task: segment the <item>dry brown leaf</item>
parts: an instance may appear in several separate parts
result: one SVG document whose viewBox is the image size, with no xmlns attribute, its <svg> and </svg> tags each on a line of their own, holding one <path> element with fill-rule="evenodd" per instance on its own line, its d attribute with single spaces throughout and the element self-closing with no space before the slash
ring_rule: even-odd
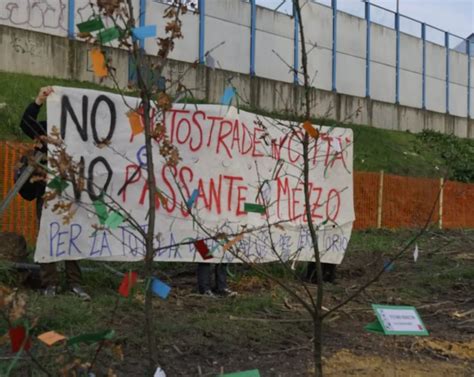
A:
<svg viewBox="0 0 474 377">
<path fill-rule="evenodd" d="M 22 294 L 15 294 L 15 298 L 12 302 L 12 306 L 10 310 L 9 317 L 11 322 L 13 322 L 23 317 L 26 311 L 26 303 L 25 296 Z"/>
<path fill-rule="evenodd" d="M 283 226 L 279 224 L 274 224 L 273 226 L 278 229 L 281 230 L 285 231 L 283 230 L 285 230 Z"/>
<path fill-rule="evenodd" d="M 170 110 L 172 106 L 172 101 L 170 97 L 170 96 L 163 92 L 160 92 L 157 99 L 157 106 L 164 111 Z"/>
<path fill-rule="evenodd" d="M 3 334 L 5 335 L 0 336 L 0 346 L 6 344 L 10 342 L 10 339 L 8 331 L 7 333 Z"/>
<path fill-rule="evenodd" d="M 110 139 L 108 140 L 104 139 L 102 140 L 98 143 L 96 143 L 96 148 L 97 146 L 100 150 L 101 149 L 105 147 L 110 145 L 111 143 Z"/>
<path fill-rule="evenodd" d="M 76 36 L 81 39 L 85 39 L 93 37 L 91 36 L 93 35 L 89 32 L 78 32 Z"/>
<path fill-rule="evenodd" d="M 7 302 L 7 297 L 11 295 L 12 294 L 12 290 L 9 288 L 2 285 L 0 285 L 0 308 L 1 310 L 4 306 L 8 305 Z"/>
<path fill-rule="evenodd" d="M 122 347 L 120 344 L 115 344 L 111 347 L 112 353 L 118 360 L 123 361 L 124 359 L 124 355 Z"/>
</svg>

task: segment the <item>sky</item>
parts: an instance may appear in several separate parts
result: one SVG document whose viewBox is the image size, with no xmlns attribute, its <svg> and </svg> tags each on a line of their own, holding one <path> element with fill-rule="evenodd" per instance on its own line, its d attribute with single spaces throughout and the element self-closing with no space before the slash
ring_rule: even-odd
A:
<svg viewBox="0 0 474 377">
<path fill-rule="evenodd" d="M 474 0 L 399 0 L 400 8 L 400 13 L 450 32 L 465 38 L 474 32 Z M 364 5 L 362 0 L 338 0 L 338 9 L 363 17 L 364 12 Z M 373 7 L 372 16 L 378 22 L 393 27 L 393 15 L 381 10 L 377 10 Z M 413 34 L 420 34 L 419 29 L 421 27 L 410 21 L 402 19 L 401 27 L 403 31 L 409 32 Z M 370 0 L 371 3 L 379 5 L 392 10 L 396 10 L 396 0 Z M 274 8 L 281 4 L 283 0 L 257 0 L 257 3 L 262 6 Z M 429 39 L 439 40 L 443 39 L 442 33 L 427 29 Z M 283 4 L 280 9 L 286 12 L 291 12 L 291 0 L 286 0 L 286 4 Z M 331 3 L 331 0 L 310 0 L 308 1 L 319 2 L 327 5 Z M 459 42 L 454 38 L 451 43 L 455 44 Z"/>
</svg>

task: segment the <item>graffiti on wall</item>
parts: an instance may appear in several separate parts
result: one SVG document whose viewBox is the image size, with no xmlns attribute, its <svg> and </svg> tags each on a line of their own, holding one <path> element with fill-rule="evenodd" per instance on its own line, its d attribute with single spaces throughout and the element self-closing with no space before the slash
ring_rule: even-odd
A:
<svg viewBox="0 0 474 377">
<path fill-rule="evenodd" d="M 24 0 L 20 1 L 0 0 L 0 24 L 3 24 L 23 28 L 43 31 L 54 34 L 65 34 L 67 29 L 67 0 Z"/>
</svg>

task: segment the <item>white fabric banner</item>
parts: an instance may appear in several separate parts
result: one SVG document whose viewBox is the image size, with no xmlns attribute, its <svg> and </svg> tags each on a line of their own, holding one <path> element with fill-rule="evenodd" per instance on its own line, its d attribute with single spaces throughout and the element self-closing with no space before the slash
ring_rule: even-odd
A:
<svg viewBox="0 0 474 377">
<path fill-rule="evenodd" d="M 258 262 L 294 259 L 308 261 L 314 258 L 304 207 L 303 163 L 301 139 L 305 132 L 300 124 L 276 120 L 221 105 L 176 105 L 160 120 L 152 110 L 153 124 L 164 122 L 170 142 L 178 148 L 181 160 L 176 167 L 166 167 L 157 142 L 153 142 L 156 185 L 162 196 L 156 205 L 156 261 L 203 262 L 193 240 L 204 239 L 214 257 L 204 262 L 215 263 L 241 261 L 222 245 L 243 233 L 235 244 L 241 258 Z M 104 190 L 105 194 L 103 201 L 124 217 L 131 216 L 145 229 L 147 228 L 148 196 L 146 166 L 147 162 L 141 116 L 130 116 L 130 110 L 139 108 L 139 99 L 91 90 L 55 87 L 47 102 L 47 116 L 49 133 L 55 125 L 61 132 L 69 153 L 75 161 L 84 160 L 87 189 L 76 202 L 77 211 L 69 224 L 63 224 L 63 217 L 52 212 L 56 198 L 43 211 L 35 258 L 39 262 L 78 259 L 133 261 L 142 259 L 145 253 L 143 239 L 127 220 L 116 227 L 96 227 L 100 222 L 92 204 Z M 318 243 L 323 263 L 341 263 L 349 241 L 354 220 L 353 195 L 353 135 L 351 129 L 322 127 L 317 142 L 311 139 L 309 149 L 310 170 L 308 187 L 313 222 L 318 228 Z M 266 214 L 245 211 L 246 204 L 265 204 Z M 187 202 L 195 190 L 197 195 L 192 207 L 195 222 L 187 211 Z M 220 244 L 210 238 L 218 234 L 226 234 L 228 239 Z M 63 197 L 74 197 L 71 185 L 62 193 Z M 105 140 L 111 141 L 108 146 L 96 146 Z M 49 145 L 50 155 L 54 147 Z"/>
</svg>

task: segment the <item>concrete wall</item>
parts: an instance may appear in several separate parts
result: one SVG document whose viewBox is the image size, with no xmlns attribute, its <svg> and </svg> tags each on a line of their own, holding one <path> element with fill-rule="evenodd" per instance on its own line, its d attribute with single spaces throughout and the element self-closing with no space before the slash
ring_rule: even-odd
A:
<svg viewBox="0 0 474 377">
<path fill-rule="evenodd" d="M 63 36 L 67 36 L 67 24 L 68 0 L 50 0 L 47 2 L 41 2 L 30 0 L 21 0 L 17 1 L 7 0 L 0 0 L 0 24 L 21 28 L 38 31 L 54 35 Z"/>
<path fill-rule="evenodd" d="M 152 0 L 147 0 L 146 7 L 145 25 L 157 24 L 158 37 L 165 37 L 165 32 L 163 14 L 168 5 Z M 185 48 L 176 48 L 171 52 L 170 57 L 173 59 L 188 62 L 193 62 L 197 60 L 199 56 L 199 47 L 198 43 L 187 43 Z M 199 34 L 199 20 L 198 15 L 190 12 L 182 17 L 183 27 L 183 34 L 186 36 L 194 36 L 196 39 Z M 159 49 L 156 39 L 149 38 L 145 40 L 145 49 L 149 55 L 156 55 Z"/>
<path fill-rule="evenodd" d="M 256 56 L 255 54 L 256 68 L 256 76 L 274 79 L 278 78 L 279 81 L 288 82 L 293 82 L 293 72 L 289 69 L 293 65 L 294 43 L 294 27 L 293 20 L 286 15 L 278 12 L 273 12 L 261 7 L 257 7 L 256 18 Z"/>
<path fill-rule="evenodd" d="M 467 66 L 468 60 L 467 55 L 451 50 L 450 51 L 450 91 L 449 112 L 454 115 L 461 116 L 465 116 L 467 112 L 467 81 L 468 77 L 467 72 L 468 71 Z"/>
<path fill-rule="evenodd" d="M 361 97 L 365 97 L 365 84 L 366 86 L 365 74 L 366 68 L 365 55 L 366 35 L 365 37 L 366 21 L 362 20 L 344 13 L 341 13 L 338 18 L 338 24 L 340 24 L 340 31 L 337 38 L 337 76 L 336 85 L 337 91 L 343 93 Z"/>
<path fill-rule="evenodd" d="M 0 24 L 46 33 L 59 36 L 67 36 L 68 32 L 68 24 L 69 0 L 16 0 L 0 0 Z M 75 23 L 79 23 L 88 20 L 92 13 L 89 0 L 75 0 L 75 9 L 74 13 L 75 19 Z M 139 10 L 139 0 L 133 0 L 132 2 L 134 9 Z M 105 18 L 104 22 L 107 27 L 114 25 L 110 19 Z"/>
<path fill-rule="evenodd" d="M 225 44 L 213 50 L 212 55 L 218 63 L 218 67 L 241 73 L 249 73 L 250 29 L 250 8 L 249 4 L 231 0 L 211 0 L 206 2 L 205 49 L 206 51 L 215 47 L 224 41 Z M 184 45 L 177 48 L 186 48 L 191 44 L 198 45 L 197 35 L 193 35 L 193 39 L 189 41 L 184 40 Z"/>
<path fill-rule="evenodd" d="M 211 54 L 219 68 L 239 73 L 250 73 L 251 7 L 247 0 L 205 0 L 204 51 L 212 50 Z M 257 6 L 256 16 L 255 55 L 255 71 L 257 76 L 289 83 L 293 81 L 294 50 L 295 46 L 294 31 L 295 19 L 288 15 Z M 366 20 L 343 12 L 337 12 L 336 89 L 338 93 L 364 97 L 366 92 Z M 333 29 L 332 9 L 326 5 L 307 1 L 302 10 L 306 39 L 311 80 L 316 89 L 332 90 L 333 63 L 332 59 Z M 0 0 L 0 24 L 66 37 L 68 33 L 68 13 L 70 0 Z M 370 75 L 371 86 L 370 91 L 372 100 L 394 103 L 396 95 L 396 33 L 392 28 L 372 23 Z M 400 104 L 416 108 L 422 108 L 422 40 L 401 32 L 400 75 Z M 426 48 L 427 59 L 426 68 L 426 109 L 443 113 L 447 112 L 446 99 L 446 48 L 427 41 Z M 452 50 L 450 60 L 449 113 L 458 116 L 467 116 L 468 104 L 467 55 Z M 190 12 L 183 17 L 183 31 L 185 38 L 177 44 L 170 58 L 185 62 L 195 62 L 199 56 L 199 15 Z M 158 0 L 146 0 L 145 24 L 157 24 L 160 38 L 164 33 L 163 12 L 169 6 Z M 92 13 L 88 0 L 75 0 L 73 26 L 88 19 Z M 153 56 L 158 51 L 157 40 L 147 39 L 145 43 L 145 51 Z M 133 0 L 135 17 L 143 11 L 139 6 L 141 0 Z M 19 49 L 24 48 L 24 41 L 15 41 Z M 474 112 L 474 89 L 472 95 L 471 117 Z M 33 50 L 38 48 L 32 45 L 25 48 Z M 111 21 L 106 18 L 105 24 L 111 26 Z M 372 7 L 375 16 L 379 9 Z M 300 56 L 298 69 L 302 65 Z M 470 84 L 474 88 L 474 79 Z"/>
<path fill-rule="evenodd" d="M 426 49 L 427 60 L 426 71 L 426 108 L 433 111 L 442 112 L 446 112 L 446 49 L 443 47 L 432 43 L 426 42 Z"/>
<path fill-rule="evenodd" d="M 372 24 L 372 39 L 371 44 L 372 58 L 371 67 L 372 71 L 371 82 L 371 98 L 378 100 L 393 103 L 395 102 L 395 78 L 396 72 L 395 68 L 396 64 L 396 36 L 395 31 L 379 25 Z"/>
<path fill-rule="evenodd" d="M 304 25 L 312 25 L 309 27 L 305 28 L 306 50 L 311 51 L 308 56 L 308 70 L 315 87 L 322 89 L 329 90 L 332 88 L 331 81 L 332 72 L 331 59 L 332 33 L 331 35 L 332 25 L 332 18 L 331 9 L 311 2 L 306 2 L 305 10 L 302 14 L 302 20 Z M 302 44 L 300 38 L 298 43 Z"/>
<path fill-rule="evenodd" d="M 402 105 L 420 108 L 422 107 L 422 41 L 418 38 L 405 34 L 401 34 L 401 46 L 403 46 L 400 58 L 400 102 Z"/>
<path fill-rule="evenodd" d="M 474 120 L 405 106 L 319 89 L 314 89 L 310 92 L 313 103 L 313 116 L 327 116 L 337 120 L 370 125 L 376 127 L 395 130 L 417 132 L 427 128 L 443 132 L 454 132 L 457 136 L 474 138 Z M 84 43 L 46 34 L 4 26 L 0 26 L 0 71 L 15 72 L 85 81 L 98 82 L 88 66 L 88 52 L 90 47 Z M 186 62 L 170 60 L 164 74 L 168 77 L 176 77 L 186 72 L 183 82 L 188 88 L 192 88 L 196 98 L 215 103 L 219 101 L 230 77 L 242 98 L 248 99 L 246 106 L 269 111 L 292 112 L 300 107 L 304 93 L 302 87 L 280 81 L 256 77 L 218 69 L 213 70 L 201 65 L 194 69 Z M 118 83 L 123 87 L 128 83 L 129 60 L 126 51 L 109 47 L 106 52 L 112 59 L 117 70 Z M 19 40 L 30 46 L 36 46 L 35 49 L 18 49 L 15 43 Z M 114 85 L 108 78 L 103 84 L 110 86 Z M 50 82 L 54 86 L 54 78 Z"/>
</svg>

